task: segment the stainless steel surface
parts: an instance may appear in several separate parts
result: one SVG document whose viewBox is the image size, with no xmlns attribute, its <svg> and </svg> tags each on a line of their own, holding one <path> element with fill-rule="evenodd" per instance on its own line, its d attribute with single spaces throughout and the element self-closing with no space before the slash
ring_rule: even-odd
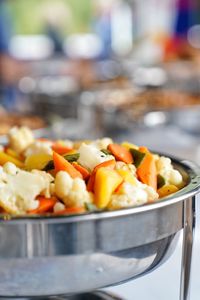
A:
<svg viewBox="0 0 200 300">
<path fill-rule="evenodd" d="M 60 295 L 65 294 L 70 295 L 89 291 L 121 282 L 138 277 L 154 269 L 166 259 L 175 246 L 176 236 L 183 227 L 183 203 L 198 192 L 200 184 L 200 173 L 198 167 L 187 162 L 183 163 L 173 160 L 174 164 L 181 170 L 183 174 L 190 176 L 188 185 L 174 196 L 169 197 L 157 203 L 140 207 L 115 211 L 65 217 L 27 218 L 13 218 L 9 220 L 1 220 L 0 227 L 0 296 L 15 297 Z"/>
<path fill-rule="evenodd" d="M 180 300 L 189 300 L 190 298 L 190 290 L 191 272 L 191 268 L 192 256 L 193 246 L 195 227 L 195 197 L 189 199 L 189 200 L 184 202 L 184 233 L 183 237 L 182 256 L 181 277 L 180 296 Z"/>
</svg>

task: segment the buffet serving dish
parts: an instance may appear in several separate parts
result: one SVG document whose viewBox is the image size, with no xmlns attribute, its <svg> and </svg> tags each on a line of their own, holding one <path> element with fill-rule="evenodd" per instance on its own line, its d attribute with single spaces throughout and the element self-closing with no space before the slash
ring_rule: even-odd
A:
<svg viewBox="0 0 200 300">
<path fill-rule="evenodd" d="M 172 159 L 174 165 L 189 182 L 186 186 L 175 194 L 165 198 L 158 202 L 138 207 L 113 211 L 89 213 L 83 215 L 43 217 L 36 216 L 24 217 L 1 217 L 0 226 L 0 296 L 9 297 L 24 297 L 62 295 L 71 295 L 81 293 L 116 284 L 132 279 L 150 272 L 166 260 L 175 247 L 177 239 L 181 229 L 185 227 L 185 244 L 188 244 L 188 235 L 191 235 L 192 222 L 193 218 L 192 200 L 199 190 L 200 186 L 200 171 L 197 166 L 186 161 L 182 162 L 176 159 Z M 188 245 L 184 249 L 185 260 L 192 247 L 190 236 Z M 190 270 L 190 261 L 185 261 L 187 270 Z M 183 273 L 182 281 L 187 281 Z M 184 293 L 188 293 L 187 283 Z"/>
</svg>

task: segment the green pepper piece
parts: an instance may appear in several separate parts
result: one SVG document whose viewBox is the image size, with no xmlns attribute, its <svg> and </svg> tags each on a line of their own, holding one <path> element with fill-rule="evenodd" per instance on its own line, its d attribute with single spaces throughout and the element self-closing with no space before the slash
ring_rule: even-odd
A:
<svg viewBox="0 0 200 300">
<path fill-rule="evenodd" d="M 79 153 L 76 153 L 72 154 L 64 155 L 64 158 L 69 162 L 73 162 L 78 160 L 80 156 L 80 154 Z"/>
<path fill-rule="evenodd" d="M 43 169 L 43 171 L 49 171 L 54 169 L 54 164 L 53 160 L 50 160 L 47 164 Z"/>
<path fill-rule="evenodd" d="M 131 153 L 133 158 L 134 164 L 136 167 L 137 168 L 138 168 L 144 158 L 146 154 L 136 149 L 130 148 L 129 150 Z"/>
<path fill-rule="evenodd" d="M 102 152 L 106 155 L 112 155 L 112 153 L 107 149 L 101 149 L 101 153 Z"/>
<path fill-rule="evenodd" d="M 164 177 L 162 175 L 158 174 L 157 177 L 157 189 L 159 189 L 163 186 L 165 185 L 166 181 Z"/>
</svg>

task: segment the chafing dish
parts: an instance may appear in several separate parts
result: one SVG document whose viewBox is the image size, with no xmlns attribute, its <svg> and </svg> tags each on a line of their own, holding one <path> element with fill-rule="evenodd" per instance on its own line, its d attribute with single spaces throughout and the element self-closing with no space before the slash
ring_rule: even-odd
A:
<svg viewBox="0 0 200 300">
<path fill-rule="evenodd" d="M 182 265 L 181 290 L 181 300 L 189 299 L 189 280 L 193 234 L 195 197 L 200 187 L 200 171 L 197 166 L 186 161 L 182 162 L 172 158 L 173 163 L 180 171 L 187 181 L 187 185 L 175 194 L 155 203 L 128 209 L 91 213 L 80 215 L 52 217 L 15 217 L 5 218 L 1 217 L 0 224 L 0 296 L 5 297 L 23 297 L 64 295 L 74 295 L 121 283 L 145 274 L 153 270 L 159 266 L 169 257 L 176 245 L 177 238 L 181 230 L 184 229 L 184 241 Z"/>
</svg>

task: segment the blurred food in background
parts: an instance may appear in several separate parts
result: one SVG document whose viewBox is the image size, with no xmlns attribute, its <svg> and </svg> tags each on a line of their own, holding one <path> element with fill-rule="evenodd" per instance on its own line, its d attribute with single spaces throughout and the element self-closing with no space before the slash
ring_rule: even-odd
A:
<svg viewBox="0 0 200 300">
<path fill-rule="evenodd" d="M 90 136 L 94 137 L 109 135 L 119 139 L 126 137 L 137 138 L 138 130 L 152 130 L 159 126 L 175 126 L 188 133 L 197 135 L 199 106 L 200 86 L 200 5 L 198 0 L 132 0 L 128 1 L 122 0 L 28 0 L 0 0 L 0 104 L 3 108 L 0 133 L 4 134 L 10 125 L 20 125 L 29 122 L 32 129 L 41 128 L 48 130 L 48 136 L 59 138 L 72 138 L 77 139 Z M 180 120 L 187 120 L 182 127 Z M 189 123 L 193 130 L 187 130 Z M 195 124 L 188 120 L 196 120 Z"/>
</svg>

